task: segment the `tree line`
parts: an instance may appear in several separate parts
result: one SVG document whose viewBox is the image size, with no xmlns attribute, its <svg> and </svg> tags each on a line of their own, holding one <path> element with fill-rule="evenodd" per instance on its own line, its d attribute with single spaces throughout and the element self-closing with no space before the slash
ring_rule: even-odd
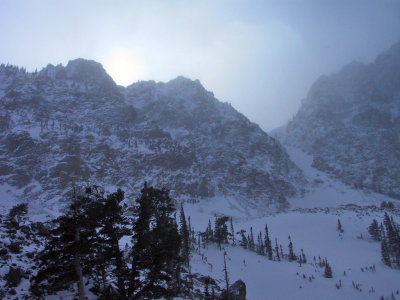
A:
<svg viewBox="0 0 400 300">
<path fill-rule="evenodd" d="M 74 195 L 71 203 L 64 214 L 53 221 L 43 249 L 36 257 L 38 270 L 31 280 L 31 293 L 39 297 L 67 290 L 77 287 L 79 299 L 86 299 L 86 286 L 90 286 L 90 292 L 100 299 L 140 299 L 171 298 L 182 294 L 188 289 L 190 284 L 187 274 L 188 260 L 187 229 L 182 223 L 186 222 L 185 217 L 181 215 L 181 225 L 179 229 L 176 219 L 176 209 L 167 189 L 158 189 L 145 185 L 136 201 L 133 218 L 128 218 L 125 213 L 126 207 L 123 203 L 125 193 L 121 190 L 105 196 L 101 188 L 94 186 L 86 189 L 82 195 Z M 120 240 L 124 237 L 130 238 L 131 246 L 127 245 L 127 249 L 121 249 Z"/>
<path fill-rule="evenodd" d="M 279 262 L 285 260 L 291 262 L 297 262 L 300 266 L 305 263 L 307 263 L 307 257 L 302 248 L 299 253 L 295 253 L 291 235 L 288 236 L 288 240 L 287 253 L 281 244 L 279 244 L 277 238 L 274 239 L 274 243 L 271 241 L 269 229 L 266 223 L 264 233 L 260 232 L 256 236 L 256 238 L 251 226 L 248 234 L 246 230 L 242 229 L 235 233 L 232 217 L 224 216 L 215 217 L 214 228 L 212 226 L 211 220 L 209 220 L 208 225 L 204 232 L 199 232 L 197 242 L 194 236 L 192 238 L 193 244 L 197 245 L 197 249 L 203 248 L 207 247 L 210 243 L 217 243 L 222 251 L 222 244 L 230 244 L 234 246 L 238 245 L 259 255 L 267 257 L 269 260 Z M 314 257 L 314 265 L 324 269 L 323 274 L 325 278 L 332 278 L 333 274 L 332 269 L 326 258 L 322 259 L 319 256 L 319 263 L 316 262 L 316 257 Z M 338 229 L 343 234 L 343 230 L 339 220 L 338 219 Z M 235 235 L 240 235 L 240 239 L 236 239 Z"/>
<path fill-rule="evenodd" d="M 381 244 L 381 257 L 384 264 L 392 268 L 400 269 L 400 228 L 399 224 L 394 221 L 393 216 L 389 216 L 386 212 L 383 219 L 383 223 L 379 224 L 377 220 L 373 219 L 372 223 L 368 228 L 368 232 L 375 241 L 379 241 Z"/>
</svg>

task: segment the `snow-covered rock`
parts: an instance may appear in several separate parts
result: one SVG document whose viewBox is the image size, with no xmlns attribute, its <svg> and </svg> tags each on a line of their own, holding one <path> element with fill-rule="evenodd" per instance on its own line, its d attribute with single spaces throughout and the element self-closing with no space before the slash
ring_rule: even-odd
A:
<svg viewBox="0 0 400 300">
<path fill-rule="evenodd" d="M 130 195 L 138 193 L 144 182 L 157 186 L 165 186 L 169 188 L 173 197 L 179 200 L 194 201 L 204 198 L 227 197 L 252 208 L 283 207 L 287 205 L 286 198 L 300 193 L 306 182 L 300 170 L 296 167 L 280 144 L 228 104 L 219 102 L 212 93 L 205 90 L 198 80 L 194 81 L 180 77 L 166 83 L 138 82 L 126 88 L 117 86 L 99 63 L 82 59 L 69 62 L 66 67 L 49 65 L 39 72 L 31 73 L 13 66 L 0 65 L 0 185 L 4 191 L 3 198 L 41 203 L 36 207 L 44 213 L 53 211 L 68 194 L 73 185 L 97 184 L 108 188 L 121 187 Z"/>
<path fill-rule="evenodd" d="M 316 81 L 309 92 L 299 111 L 287 125 L 285 129 L 276 132 L 284 144 L 294 146 L 305 151 L 313 156 L 313 166 L 339 179 L 343 182 L 356 188 L 363 188 L 398 198 L 400 197 L 400 42 L 376 58 L 373 63 L 366 65 L 354 62 L 346 66 L 337 74 L 329 76 L 323 76 Z"/>
</svg>

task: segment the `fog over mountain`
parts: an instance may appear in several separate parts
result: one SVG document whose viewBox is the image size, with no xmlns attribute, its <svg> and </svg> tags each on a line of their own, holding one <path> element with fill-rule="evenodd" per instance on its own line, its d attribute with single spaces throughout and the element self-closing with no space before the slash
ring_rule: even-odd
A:
<svg viewBox="0 0 400 300">
<path fill-rule="evenodd" d="M 397 43 L 377 57 L 373 63 L 369 64 L 353 62 L 343 67 L 339 73 L 333 75 L 320 77 L 311 88 L 299 111 L 283 130 L 283 141 L 288 145 L 299 147 L 313 156 L 313 166 L 320 170 L 328 173 L 344 182 L 357 188 L 364 188 L 395 197 L 400 198 L 400 43 Z"/>
<path fill-rule="evenodd" d="M 70 60 L 80 57 L 100 62 L 117 84 L 127 86 L 139 80 L 152 80 L 165 82 L 182 75 L 193 80 L 197 79 L 221 101 L 227 102 L 264 130 L 270 130 L 282 125 L 296 113 L 311 84 L 322 74 L 328 74 L 339 71 L 340 67 L 353 60 L 369 63 L 381 52 L 400 39 L 400 3 L 396 0 L 333 1 L 329 0 L 282 1 L 278 0 L 260 1 L 211 1 L 174 1 L 120 1 L 114 2 L 102 0 L 71 1 L 27 0 L 2 0 L 0 4 L 0 34 L 7 42 L 0 47 L 0 63 L 8 63 L 23 67 L 30 71 L 40 70 L 49 63 L 66 65 Z"/>
</svg>

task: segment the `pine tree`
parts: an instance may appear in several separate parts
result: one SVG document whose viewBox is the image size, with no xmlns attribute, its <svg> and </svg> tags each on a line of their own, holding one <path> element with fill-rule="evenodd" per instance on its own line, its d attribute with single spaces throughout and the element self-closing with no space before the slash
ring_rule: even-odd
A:
<svg viewBox="0 0 400 300">
<path fill-rule="evenodd" d="M 269 237 L 269 233 L 267 224 L 266 223 L 265 230 L 265 245 L 269 261 L 273 259 L 272 255 L 273 253 L 272 248 L 271 241 Z"/>
<path fill-rule="evenodd" d="M 224 252 L 224 267 L 223 272 L 224 270 L 224 276 L 226 288 L 226 299 L 229 299 L 230 292 L 229 289 L 229 277 L 226 261 L 226 255 L 227 255 L 225 251 Z"/>
<path fill-rule="evenodd" d="M 368 228 L 368 231 L 372 238 L 376 241 L 381 241 L 381 236 L 379 227 L 378 223 L 376 219 L 373 219 L 372 223 L 371 224 Z"/>
<path fill-rule="evenodd" d="M 281 261 L 281 257 L 280 257 L 278 245 L 277 240 L 277 238 L 275 238 L 275 252 L 277 261 Z"/>
<path fill-rule="evenodd" d="M 386 228 L 387 238 L 387 242 L 390 256 L 394 258 L 393 259 L 392 263 L 394 263 L 398 268 L 400 265 L 400 229 L 398 224 L 394 221 L 393 216 L 389 217 L 385 212 L 384 223 Z"/>
<path fill-rule="evenodd" d="M 255 245 L 254 240 L 254 236 L 252 227 L 250 227 L 249 245 L 249 249 L 253 251 L 254 251 Z"/>
<path fill-rule="evenodd" d="M 191 246 L 195 244 L 195 240 L 194 231 L 192 229 L 191 222 L 191 218 L 189 215 L 188 219 L 188 223 L 189 239 L 190 242 L 189 243 Z"/>
<path fill-rule="evenodd" d="M 390 267 L 392 267 L 392 262 L 391 264 L 389 245 L 388 247 L 387 239 L 384 233 L 383 233 L 381 237 L 381 254 L 382 260 L 384 264 Z"/>
<path fill-rule="evenodd" d="M 301 249 L 301 253 L 302 263 L 307 263 L 307 259 L 305 254 L 304 253 L 303 249 Z"/>
<path fill-rule="evenodd" d="M 248 240 L 245 235 L 245 233 L 246 231 L 242 229 L 240 232 L 241 236 L 241 243 L 240 245 L 246 249 L 248 248 Z"/>
<path fill-rule="evenodd" d="M 39 296 L 46 294 L 53 294 L 59 291 L 66 290 L 76 283 L 78 294 L 80 300 L 85 298 L 83 279 L 84 276 L 92 274 L 93 262 L 91 258 L 93 256 L 96 242 L 96 228 L 97 222 L 94 222 L 92 217 L 88 217 L 93 201 L 89 197 L 77 196 L 74 195 L 66 213 L 53 221 L 53 227 L 43 250 L 38 254 L 37 259 L 39 263 L 39 269 L 36 275 L 32 279 L 31 290 L 34 295 Z"/>
<path fill-rule="evenodd" d="M 225 216 L 221 217 L 216 218 L 215 225 L 214 236 L 216 241 L 221 249 L 221 244 L 229 242 L 227 241 L 228 233 L 228 229 L 226 223 L 229 219 L 229 217 Z"/>
<path fill-rule="evenodd" d="M 386 234 L 388 242 L 388 245 L 392 251 L 393 248 L 395 248 L 396 240 L 396 236 L 393 224 L 391 219 L 386 212 L 384 218 L 384 223 L 386 230 Z"/>
<path fill-rule="evenodd" d="M 289 261 L 293 261 L 297 259 L 297 258 L 293 251 L 293 245 L 291 239 L 290 235 L 289 237 L 288 235 L 289 244 L 288 249 L 289 247 Z"/>
<path fill-rule="evenodd" d="M 236 244 L 235 235 L 233 223 L 232 216 L 230 219 L 230 232 L 232 240 L 232 244 L 235 246 Z"/>
<path fill-rule="evenodd" d="M 340 232 L 338 233 L 343 233 L 344 231 L 341 224 L 340 219 L 338 219 L 337 230 Z"/>
<path fill-rule="evenodd" d="M 182 256 L 184 260 L 186 266 L 189 266 L 190 252 L 190 246 L 189 233 L 187 225 L 183 207 L 183 204 L 181 204 L 180 223 L 180 234 L 182 238 Z"/>
<path fill-rule="evenodd" d="M 132 296 L 142 288 L 143 284 L 141 280 L 141 276 L 145 276 L 148 274 L 143 274 L 145 270 L 149 268 L 151 264 L 150 251 L 152 242 L 152 238 L 150 225 L 152 217 L 154 213 L 154 207 L 151 190 L 147 186 L 146 182 L 141 192 L 141 196 L 136 200 L 137 206 L 135 210 L 136 219 L 133 225 L 133 231 L 132 244 L 133 244 L 131 256 L 132 256 L 131 271 L 129 290 L 128 294 Z"/>
<path fill-rule="evenodd" d="M 177 294 L 180 274 L 176 274 L 176 269 L 180 268 L 181 259 L 180 255 L 181 251 L 181 238 L 179 234 L 178 227 L 174 215 L 175 210 L 173 202 L 169 195 L 169 191 L 164 188 L 160 190 L 145 185 L 140 196 L 137 200 L 138 206 L 136 211 L 137 217 L 133 227 L 135 232 L 133 239 L 134 245 L 132 251 L 132 266 L 130 290 L 130 297 L 137 298 L 159 298 L 164 297 L 168 298 Z"/>
<path fill-rule="evenodd" d="M 328 262 L 326 261 L 328 260 L 325 260 L 325 264 L 324 277 L 326 278 L 330 278 L 334 277 L 332 275 L 332 270 Z"/>
<path fill-rule="evenodd" d="M 123 251 L 120 249 L 119 242 L 122 237 L 132 233 L 127 227 L 129 223 L 127 219 L 123 214 L 124 208 L 121 204 L 124 199 L 124 192 L 118 188 L 117 192 L 110 194 L 105 198 L 93 194 L 91 189 L 87 189 L 86 192 L 89 197 L 94 196 L 93 205 L 90 209 L 93 221 L 99 223 L 96 227 L 96 244 L 97 252 L 94 269 L 100 270 L 103 279 L 107 273 L 108 281 L 107 285 L 117 290 L 119 299 L 127 299 L 128 278 L 129 276 L 127 266 L 123 258 Z M 108 287 L 103 287 L 104 291 Z"/>
<path fill-rule="evenodd" d="M 261 232 L 260 232 L 258 236 L 258 252 L 259 254 L 264 256 L 265 254 L 265 245 L 264 245 Z"/>
</svg>

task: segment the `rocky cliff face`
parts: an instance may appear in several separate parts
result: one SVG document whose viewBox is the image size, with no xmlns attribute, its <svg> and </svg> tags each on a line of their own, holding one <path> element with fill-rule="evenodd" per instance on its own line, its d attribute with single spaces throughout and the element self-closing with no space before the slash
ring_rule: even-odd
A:
<svg viewBox="0 0 400 300">
<path fill-rule="evenodd" d="M 158 186 L 167 186 L 175 198 L 186 201 L 194 201 L 211 197 L 233 197 L 245 205 L 266 207 L 271 205 L 284 206 L 286 197 L 299 193 L 305 182 L 302 172 L 293 164 L 280 144 L 228 104 L 220 102 L 198 82 L 180 77 L 167 83 L 139 82 L 125 88 L 116 85 L 97 62 L 80 59 L 69 62 L 66 67 L 49 65 L 40 72 L 30 73 L 13 66 L 0 66 L 0 186 L 22 200 L 38 200 L 56 203 L 67 195 L 73 184 L 78 185 L 93 183 L 107 187 L 122 187 L 129 194 L 137 193 L 145 181 Z"/>
<path fill-rule="evenodd" d="M 314 156 L 314 166 L 320 170 L 325 171 L 340 179 L 344 182 L 359 188 L 364 188 L 395 197 L 400 198 L 400 46 L 399 42 L 390 49 L 376 58 L 373 63 L 366 65 L 354 62 L 344 67 L 338 74 L 322 77 L 315 82 L 296 116 L 288 123 L 283 139 L 284 143 L 302 148 Z"/>
</svg>

